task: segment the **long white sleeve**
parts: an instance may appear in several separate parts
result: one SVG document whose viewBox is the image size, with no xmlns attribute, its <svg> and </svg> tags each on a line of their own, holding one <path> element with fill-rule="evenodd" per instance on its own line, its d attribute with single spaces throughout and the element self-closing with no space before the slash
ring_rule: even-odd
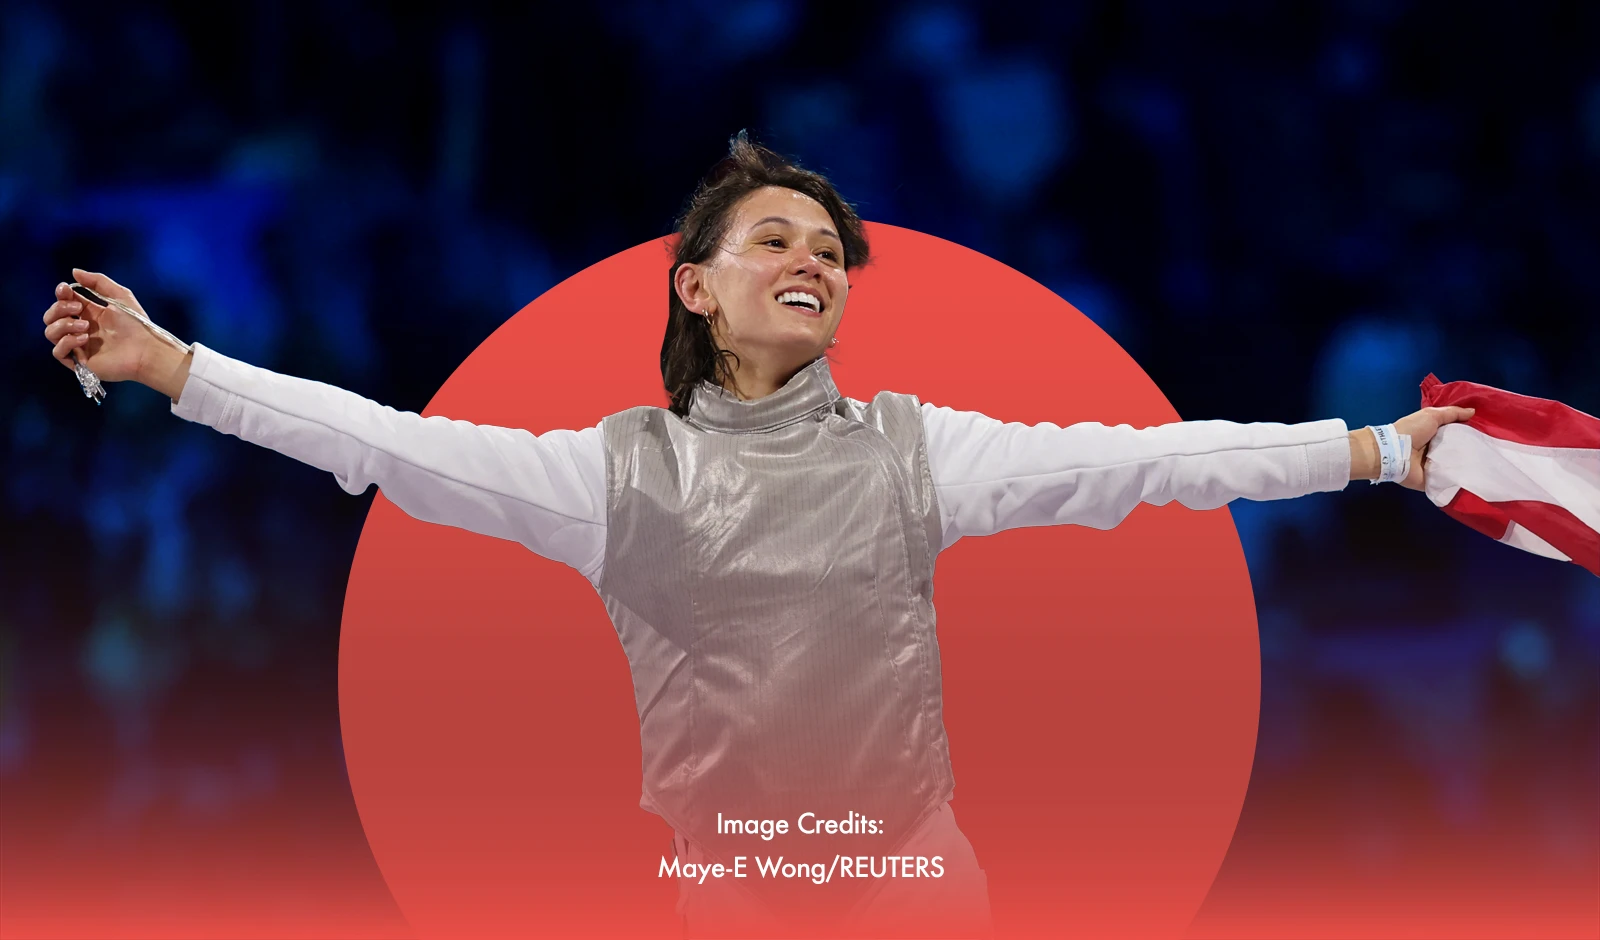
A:
<svg viewBox="0 0 1600 940">
<path fill-rule="evenodd" d="M 537 436 L 526 430 L 490 426 L 397 410 L 324 383 L 284 375 L 234 360 L 194 343 L 190 375 L 171 412 L 333 473 L 341 488 L 354 495 L 376 482 L 386 497 L 414 518 L 518 542 L 536 553 L 574 567 L 594 583 L 599 579 L 604 554 L 606 519 L 604 442 L 598 427 L 575 431 L 555 430 Z"/>
<path fill-rule="evenodd" d="M 1173 500 L 1193 509 L 1212 509 L 1237 498 L 1268 500 L 1341 489 L 1349 483 L 1350 457 L 1347 426 L 1339 419 L 1293 424 L 1190 421 L 1139 429 L 1090 423 L 1072 425 L 1003 423 L 987 415 L 922 404 L 929 465 L 941 511 L 945 548 L 966 535 L 985 535 L 1011 528 L 1069 523 L 1104 529 L 1114 527 L 1141 502 L 1163 505 Z"/>
</svg>

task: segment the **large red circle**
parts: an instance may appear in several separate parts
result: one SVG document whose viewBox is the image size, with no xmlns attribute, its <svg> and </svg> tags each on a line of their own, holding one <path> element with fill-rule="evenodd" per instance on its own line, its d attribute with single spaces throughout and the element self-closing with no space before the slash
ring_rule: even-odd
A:
<svg viewBox="0 0 1600 940">
<path fill-rule="evenodd" d="M 1227 510 L 1199 512 L 1144 505 L 1111 532 L 1068 526 L 1018 530 L 960 542 L 938 558 L 936 593 L 957 816 L 987 873 L 1000 936 L 1179 936 L 1201 904 L 1231 839 L 1249 777 L 1260 697 L 1254 602 L 1240 545 Z M 671 831 L 639 806 L 639 730 L 626 660 L 595 591 L 575 571 L 505 542 L 411 519 L 379 496 L 353 559 L 339 656 L 341 719 L 350 780 L 370 845 L 396 900 L 419 936 L 679 936 L 675 885 L 657 874 Z M 1085 316 L 1029 278 L 969 249 L 903 228 L 870 225 L 876 264 L 856 273 L 832 368 L 843 394 L 864 400 L 884 388 L 1011 421 L 1150 425 L 1178 417 L 1141 368 Z M 590 426 L 606 415 L 640 403 L 664 404 L 657 366 L 670 255 L 654 241 L 606 259 L 553 288 L 498 329 L 446 382 L 427 413 L 539 431 Z"/>
</svg>

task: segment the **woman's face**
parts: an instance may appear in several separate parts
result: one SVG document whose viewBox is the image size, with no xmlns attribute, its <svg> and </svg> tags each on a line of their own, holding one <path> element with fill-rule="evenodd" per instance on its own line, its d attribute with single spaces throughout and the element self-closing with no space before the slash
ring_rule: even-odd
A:
<svg viewBox="0 0 1600 940">
<path fill-rule="evenodd" d="M 708 307 L 715 311 L 714 336 L 719 346 L 758 361 L 751 364 L 771 371 L 796 370 L 823 353 L 841 320 L 847 292 L 843 244 L 827 211 L 814 199 L 788 188 L 766 187 L 747 195 L 735 210 L 720 248 L 705 264 L 680 266 L 677 278 L 678 292 L 690 310 L 703 314 Z"/>
</svg>

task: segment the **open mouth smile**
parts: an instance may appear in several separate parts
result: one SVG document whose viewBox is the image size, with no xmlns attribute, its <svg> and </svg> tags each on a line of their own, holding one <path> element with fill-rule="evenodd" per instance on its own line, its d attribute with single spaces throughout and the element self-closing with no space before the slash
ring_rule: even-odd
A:
<svg viewBox="0 0 1600 940">
<path fill-rule="evenodd" d="M 806 291 L 785 291 L 776 296 L 778 302 L 812 316 L 820 316 L 823 309 L 823 304 L 819 295 Z"/>
</svg>

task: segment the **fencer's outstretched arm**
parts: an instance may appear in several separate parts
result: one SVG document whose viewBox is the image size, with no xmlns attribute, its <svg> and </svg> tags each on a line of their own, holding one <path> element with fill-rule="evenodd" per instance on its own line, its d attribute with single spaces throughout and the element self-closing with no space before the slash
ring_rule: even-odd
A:
<svg viewBox="0 0 1600 940">
<path fill-rule="evenodd" d="M 1005 423 L 982 414 L 923 404 L 922 411 L 930 470 L 941 511 L 944 548 L 966 535 L 985 535 L 1011 528 L 1069 523 L 1104 529 L 1114 527 L 1141 503 L 1162 505 L 1175 500 L 1194 510 L 1216 508 L 1236 499 L 1269 500 L 1342 489 L 1353 479 L 1377 479 L 1379 462 L 1377 445 L 1369 429 L 1348 430 L 1344 421 L 1333 419 L 1296 424 L 1187 421 L 1140 429 L 1087 422 L 1070 425 Z M 1396 429 L 1412 438 L 1414 456 L 1406 487 L 1422 487 L 1422 452 L 1440 425 L 1470 417 L 1469 409 L 1425 408 L 1396 422 Z"/>
<path fill-rule="evenodd" d="M 541 555 L 570 565 L 586 576 L 597 576 L 603 562 L 605 529 L 604 454 L 599 428 L 550 431 L 542 434 L 396 410 L 334 386 L 276 373 L 225 357 L 197 343 L 187 380 L 172 413 L 280 452 L 332 473 L 341 487 L 354 495 L 377 483 L 384 495 L 412 517 L 517 542 Z"/>
<path fill-rule="evenodd" d="M 107 382 L 131 378 L 173 398 L 172 413 L 272 449 L 333 474 L 341 487 L 355 495 L 375 483 L 390 500 L 413 517 L 517 542 L 539 554 L 570 565 L 593 580 L 603 563 L 605 532 L 604 450 L 599 428 L 551 431 L 544 434 L 398 411 L 335 386 L 276 373 L 235 360 L 196 343 L 187 354 L 167 344 L 144 344 L 132 325 L 96 321 L 88 332 L 106 337 L 95 356 L 86 360 Z M 81 330 L 59 322 L 82 312 L 98 318 L 106 311 L 84 311 L 58 289 L 58 300 L 46 317 L 48 339 L 53 328 L 70 353 Z M 124 289 L 106 279 L 90 286 L 108 296 Z M 138 353 L 122 352 L 130 366 L 115 358 L 121 340 Z"/>
</svg>

